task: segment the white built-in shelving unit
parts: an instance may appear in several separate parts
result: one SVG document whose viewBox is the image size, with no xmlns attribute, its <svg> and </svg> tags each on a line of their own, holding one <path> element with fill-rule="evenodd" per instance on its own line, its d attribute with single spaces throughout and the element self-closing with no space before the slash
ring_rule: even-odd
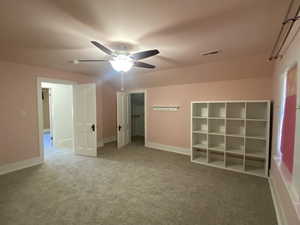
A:
<svg viewBox="0 0 300 225">
<path fill-rule="evenodd" d="M 270 110 L 270 101 L 211 101 L 207 102 L 191 102 L 191 112 L 192 116 L 191 121 L 191 161 L 193 162 L 245 173 L 264 177 L 268 177 L 269 149 Z"/>
</svg>

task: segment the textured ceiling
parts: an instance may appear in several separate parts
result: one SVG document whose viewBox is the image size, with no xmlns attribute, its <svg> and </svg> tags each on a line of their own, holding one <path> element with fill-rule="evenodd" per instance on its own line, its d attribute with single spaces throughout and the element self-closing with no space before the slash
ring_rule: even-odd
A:
<svg viewBox="0 0 300 225">
<path fill-rule="evenodd" d="M 1 30 L 0 41 L 0 60 L 43 66 L 69 71 L 84 73 L 90 75 L 100 75 L 113 73 L 110 65 L 103 63 L 72 64 L 67 61 L 79 58 L 84 59 L 102 59 L 106 57 L 103 53 L 90 44 L 90 40 L 97 40 L 101 43 L 113 49 L 126 48 L 131 52 L 156 48 L 160 50 L 161 54 L 143 61 L 157 65 L 154 72 L 162 70 L 224 60 L 229 58 L 270 52 L 289 2 L 285 0 L 190 0 L 82 0 L 1 0 L 0 15 L 0 26 Z M 203 57 L 202 53 L 218 49 L 223 50 L 219 55 Z M 149 72 L 147 69 L 133 69 L 132 74 Z"/>
</svg>

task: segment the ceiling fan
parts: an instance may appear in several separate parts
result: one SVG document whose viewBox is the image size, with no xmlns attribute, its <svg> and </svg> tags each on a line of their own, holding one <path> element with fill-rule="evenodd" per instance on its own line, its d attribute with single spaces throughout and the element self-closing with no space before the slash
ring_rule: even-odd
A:
<svg viewBox="0 0 300 225">
<path fill-rule="evenodd" d="M 73 63 L 78 64 L 76 63 L 95 62 L 110 62 L 110 63 L 115 70 L 119 72 L 126 72 L 130 70 L 133 66 L 136 67 L 151 69 L 155 68 L 155 66 L 150 64 L 139 61 L 137 60 L 143 59 L 159 54 L 159 52 L 157 49 L 144 51 L 131 54 L 122 52 L 114 51 L 113 51 L 96 41 L 91 41 L 91 43 L 99 49 L 106 53 L 110 58 L 106 60 L 93 60 L 85 59 L 73 60 Z"/>
</svg>

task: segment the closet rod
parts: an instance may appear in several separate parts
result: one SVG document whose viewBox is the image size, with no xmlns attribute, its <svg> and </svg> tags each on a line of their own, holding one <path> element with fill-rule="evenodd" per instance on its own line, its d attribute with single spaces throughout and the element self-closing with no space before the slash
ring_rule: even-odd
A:
<svg viewBox="0 0 300 225">
<path fill-rule="evenodd" d="M 289 7 L 284 20 L 282 23 L 282 25 L 279 33 L 276 39 L 276 41 L 273 47 L 269 60 L 277 59 L 278 58 L 281 51 L 292 29 L 295 22 L 299 19 L 300 19 L 300 15 L 299 17 L 298 15 L 300 11 L 300 3 L 298 6 L 296 13 L 292 18 L 288 18 L 294 2 L 294 0 L 292 0 L 290 3 Z M 277 53 L 276 50 L 286 25 L 288 25 L 289 26 L 287 32 L 286 32 L 282 42 L 281 41 L 280 48 L 279 46 Z M 275 53 L 276 51 L 276 55 Z"/>
</svg>

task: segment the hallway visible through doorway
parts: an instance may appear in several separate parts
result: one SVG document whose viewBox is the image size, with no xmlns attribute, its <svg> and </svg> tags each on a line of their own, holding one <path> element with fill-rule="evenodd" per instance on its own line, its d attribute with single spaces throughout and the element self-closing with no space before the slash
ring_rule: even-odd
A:
<svg viewBox="0 0 300 225">
<path fill-rule="evenodd" d="M 43 119 L 43 146 L 45 159 L 52 154 L 65 150 L 73 150 L 73 97 L 73 89 L 72 85 L 52 83 L 43 82 L 42 85 Z"/>
<path fill-rule="evenodd" d="M 53 147 L 53 143 L 51 138 L 50 131 L 45 131 L 43 135 L 43 139 L 44 147 L 45 155 L 49 154 L 49 153 Z"/>
</svg>

